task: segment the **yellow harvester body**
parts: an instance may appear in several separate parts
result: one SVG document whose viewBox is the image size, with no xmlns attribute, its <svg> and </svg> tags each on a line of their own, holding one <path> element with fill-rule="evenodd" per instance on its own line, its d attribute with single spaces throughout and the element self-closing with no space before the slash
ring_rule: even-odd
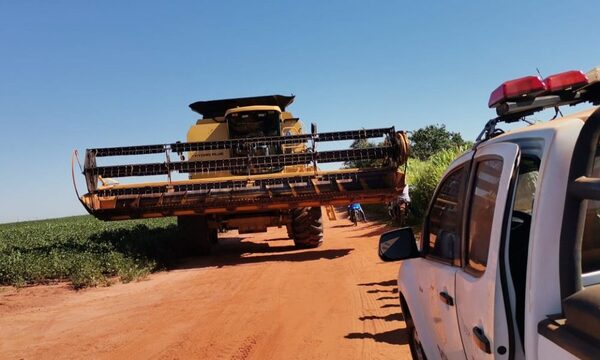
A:
<svg viewBox="0 0 600 360">
<path fill-rule="evenodd" d="M 404 132 L 396 132 L 394 128 L 368 129 L 323 133 L 317 133 L 314 125 L 306 132 L 301 121 L 286 110 L 294 97 L 275 95 L 269 96 L 196 102 L 189 107 L 204 116 L 188 130 L 187 142 L 166 144 L 87 149 L 84 170 L 88 192 L 79 199 L 91 214 L 103 220 L 119 220 L 171 216 L 177 216 L 184 233 L 191 234 L 206 233 L 209 239 L 216 241 L 216 230 L 236 229 L 241 233 L 266 231 L 269 226 L 286 226 L 290 235 L 300 247 L 317 247 L 322 237 L 321 206 L 347 205 L 353 202 L 370 203 L 381 203 L 394 199 L 404 188 L 404 175 L 398 167 L 405 163 L 408 153 L 407 139 Z M 382 145 L 369 148 L 356 148 L 317 152 L 316 147 L 321 142 L 360 140 L 385 137 Z M 166 159 L 161 162 L 142 162 L 133 164 L 98 166 L 98 158 L 113 156 L 151 155 L 164 154 Z M 318 170 L 318 163 L 361 161 L 379 158 L 381 166 L 365 169 Z M 166 175 L 166 180 L 128 184 L 122 184 L 113 179 L 124 177 L 152 176 Z M 187 180 L 172 180 L 172 173 L 187 173 Z"/>
</svg>

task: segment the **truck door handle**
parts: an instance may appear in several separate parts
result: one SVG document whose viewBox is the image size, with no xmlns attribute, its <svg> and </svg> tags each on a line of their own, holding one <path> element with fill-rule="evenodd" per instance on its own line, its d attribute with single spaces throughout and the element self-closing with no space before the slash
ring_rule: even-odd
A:
<svg viewBox="0 0 600 360">
<path fill-rule="evenodd" d="M 491 354 L 491 347 L 490 342 L 488 339 L 485 335 L 483 330 L 479 327 L 475 326 L 472 330 L 473 334 L 473 339 L 476 344 L 480 349 L 486 353 Z"/>
<path fill-rule="evenodd" d="M 454 306 L 454 302 L 452 296 L 450 296 L 447 292 L 443 291 L 439 293 L 439 295 L 442 301 L 446 304 L 450 306 Z"/>
</svg>

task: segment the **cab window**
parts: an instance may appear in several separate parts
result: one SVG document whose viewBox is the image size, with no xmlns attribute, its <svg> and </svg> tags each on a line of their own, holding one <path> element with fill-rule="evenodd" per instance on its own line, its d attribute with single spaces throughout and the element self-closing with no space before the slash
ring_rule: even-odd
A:
<svg viewBox="0 0 600 360">
<path fill-rule="evenodd" d="M 460 261 L 461 226 L 462 222 L 462 209 L 466 180 L 467 176 L 466 171 L 466 166 L 463 166 L 447 175 L 445 179 L 440 183 L 439 189 L 433 200 L 425 225 L 424 242 L 425 251 L 427 255 L 445 262 L 455 263 Z"/>
<path fill-rule="evenodd" d="M 488 159 L 478 162 L 476 170 L 470 209 L 468 232 L 468 245 L 467 268 L 476 274 L 480 274 L 484 272 L 487 265 L 487 262 L 494 211 L 503 164 L 502 159 Z"/>
</svg>

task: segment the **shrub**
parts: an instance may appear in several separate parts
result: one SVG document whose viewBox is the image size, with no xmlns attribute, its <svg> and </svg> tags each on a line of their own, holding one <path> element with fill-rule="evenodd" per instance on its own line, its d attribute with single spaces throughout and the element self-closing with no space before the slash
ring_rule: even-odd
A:
<svg viewBox="0 0 600 360">
<path fill-rule="evenodd" d="M 462 146 L 443 150 L 436 153 L 428 159 L 424 161 L 417 159 L 410 159 L 407 168 L 407 182 L 410 186 L 411 208 L 411 217 L 409 220 L 413 223 L 421 223 L 423 217 L 427 209 L 436 187 L 443 174 L 452 161 L 460 154 L 468 150 L 468 146 Z"/>
</svg>

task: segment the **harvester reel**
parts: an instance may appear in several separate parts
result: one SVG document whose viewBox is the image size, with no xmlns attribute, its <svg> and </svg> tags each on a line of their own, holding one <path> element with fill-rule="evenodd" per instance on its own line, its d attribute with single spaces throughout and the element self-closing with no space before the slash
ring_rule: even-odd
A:
<svg viewBox="0 0 600 360">
<path fill-rule="evenodd" d="M 369 129 L 211 141 L 87 149 L 83 171 L 89 192 L 80 198 L 87 210 L 96 217 L 105 220 L 119 220 L 171 216 L 215 215 L 257 211 L 291 211 L 296 208 L 315 208 L 326 205 L 341 206 L 357 201 L 364 203 L 384 203 L 392 200 L 400 194 L 404 185 L 404 174 L 397 168 L 405 163 L 408 155 L 408 141 L 404 132 L 397 132 L 392 128 Z M 302 144 L 307 144 L 305 152 L 284 152 L 265 155 L 249 150 L 246 156 L 215 159 L 205 158 L 172 161 L 186 152 L 201 152 L 241 148 L 252 149 Z M 317 151 L 316 144 L 323 142 L 363 140 L 380 137 L 386 138 L 383 145 L 364 148 Z M 97 158 L 140 155 L 147 156 L 152 154 L 165 154 L 166 162 L 98 166 Z M 343 169 L 327 171 L 318 170 L 318 163 L 362 161 L 380 159 L 383 166 L 365 169 Z M 99 184 L 99 178 L 117 178 L 166 175 L 168 180 L 134 184 L 117 183 Z M 171 173 L 203 174 L 204 178 L 191 178 L 187 180 L 172 180 Z M 209 176 L 218 172 L 232 175 Z M 284 171 L 273 172 L 273 168 Z M 286 167 L 295 171 L 285 171 Z"/>
</svg>

